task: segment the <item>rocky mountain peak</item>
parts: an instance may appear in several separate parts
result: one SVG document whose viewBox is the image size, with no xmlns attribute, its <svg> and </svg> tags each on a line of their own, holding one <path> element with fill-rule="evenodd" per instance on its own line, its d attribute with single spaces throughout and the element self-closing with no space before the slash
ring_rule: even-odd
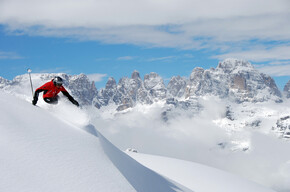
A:
<svg viewBox="0 0 290 192">
<path fill-rule="evenodd" d="M 286 98 L 290 98 L 290 79 L 285 86 L 283 90 L 286 97 Z"/>
<path fill-rule="evenodd" d="M 113 89 L 117 87 L 117 85 L 115 79 L 113 77 L 109 77 L 109 78 L 106 84 L 105 88 L 108 89 Z"/>
<path fill-rule="evenodd" d="M 175 76 L 173 77 L 172 77 L 168 84 L 167 89 L 168 98 L 169 97 L 180 97 L 184 96 L 184 94 L 187 82 L 186 78 L 184 78 L 179 76 Z"/>
<path fill-rule="evenodd" d="M 205 70 L 204 69 L 200 67 L 195 67 L 197 68 L 194 68 L 190 76 L 190 81 L 194 81 L 194 79 L 199 78 L 201 78 Z"/>
<path fill-rule="evenodd" d="M 146 74 L 144 77 L 144 86 L 149 92 L 151 97 L 155 100 L 160 100 L 166 98 L 166 94 L 167 90 L 162 78 L 156 73 L 154 72 L 149 73 L 151 74 Z"/>
<path fill-rule="evenodd" d="M 79 74 L 81 75 L 70 76 L 67 77 L 69 82 L 67 86 L 71 91 L 72 95 L 79 99 L 80 104 L 85 105 L 91 105 L 93 100 L 97 95 L 98 92 L 95 86 L 94 82 L 91 82 L 88 77 L 84 74 Z"/>
<path fill-rule="evenodd" d="M 163 82 L 163 80 L 157 73 L 153 72 L 149 73 L 151 74 L 146 74 L 144 77 L 144 84 L 146 89 L 151 89 L 157 86 L 161 87 L 159 88 L 164 88 L 165 86 Z"/>
<path fill-rule="evenodd" d="M 228 59 L 226 59 L 218 64 L 217 69 L 223 71 L 225 73 L 237 73 L 239 71 L 250 71 L 254 70 L 254 68 L 252 64 L 247 61 L 243 60 L 236 59 L 230 58 Z"/>
<path fill-rule="evenodd" d="M 239 103 L 244 102 L 261 102 L 269 100 L 273 100 L 277 102 L 281 102 L 281 94 L 275 83 L 275 81 L 269 76 L 259 72 L 260 71 L 255 70 L 251 63 L 243 60 L 233 59 L 226 59 L 218 64 L 217 68 L 215 69 L 204 70 L 203 68 L 197 67 L 193 70 L 190 76 L 190 80 L 186 87 L 185 94 L 185 98 L 188 98 L 192 96 L 197 96 L 212 95 L 217 96 L 221 98 L 229 98 L 229 99 Z"/>
<path fill-rule="evenodd" d="M 134 79 L 141 79 L 140 76 L 139 72 L 136 70 L 132 73 L 131 78 Z"/>
<path fill-rule="evenodd" d="M 125 77 L 121 78 L 117 84 L 115 79 L 111 76 L 108 80 L 105 87 L 98 92 L 93 82 L 89 80 L 87 76 L 83 74 L 72 76 L 65 74 L 32 74 L 33 85 L 37 87 L 50 80 L 55 76 L 61 76 L 65 81 L 64 86 L 83 104 L 89 105 L 93 104 L 99 108 L 111 104 L 117 105 L 119 110 L 125 109 L 134 106 L 139 103 L 142 104 L 151 104 L 154 102 L 168 100 L 169 103 L 175 103 L 183 108 L 187 106 L 197 106 L 195 101 L 191 103 L 183 101 L 205 96 L 215 96 L 228 99 L 237 103 L 248 102 L 262 102 L 270 100 L 281 102 L 281 94 L 274 81 L 271 77 L 260 72 L 254 69 L 250 63 L 242 60 L 234 59 L 226 59 L 218 64 L 217 68 L 205 69 L 198 67 L 194 69 L 188 78 L 177 76 L 170 79 L 167 88 L 161 76 L 154 72 L 145 75 L 143 81 L 140 77 L 140 73 L 136 70 L 132 73 L 131 78 Z M 30 93 L 29 75 L 16 76 L 12 81 L 6 80 L 0 77 L 0 88 L 10 90 L 17 86 L 23 86 L 25 83 L 25 89 L 29 95 Z M 290 98 L 290 80 L 284 88 L 287 98 Z"/>
</svg>

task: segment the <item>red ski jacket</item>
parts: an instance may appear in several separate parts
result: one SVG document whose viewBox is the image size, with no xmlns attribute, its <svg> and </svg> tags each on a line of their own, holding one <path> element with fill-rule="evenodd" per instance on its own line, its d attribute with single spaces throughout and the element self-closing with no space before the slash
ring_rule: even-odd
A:
<svg viewBox="0 0 290 192">
<path fill-rule="evenodd" d="M 36 90 L 35 92 L 38 93 L 43 91 L 43 98 L 51 98 L 56 97 L 59 92 L 61 91 L 64 95 L 68 96 L 69 95 L 66 89 L 62 86 L 59 87 L 59 88 L 54 85 L 53 81 L 49 81 L 51 82 L 48 82 L 43 85 L 37 89 Z"/>
</svg>

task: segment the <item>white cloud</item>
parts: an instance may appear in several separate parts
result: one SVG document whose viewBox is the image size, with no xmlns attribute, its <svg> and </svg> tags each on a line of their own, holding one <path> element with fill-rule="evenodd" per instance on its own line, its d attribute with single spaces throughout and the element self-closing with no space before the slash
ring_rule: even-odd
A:
<svg viewBox="0 0 290 192">
<path fill-rule="evenodd" d="M 135 58 L 132 56 L 121 56 L 123 57 L 118 57 L 117 60 L 133 60 Z"/>
<path fill-rule="evenodd" d="M 219 59 L 224 59 L 230 57 L 234 57 L 249 60 L 253 62 L 281 62 L 290 59 L 289 53 L 290 29 L 289 21 L 290 15 L 290 0 L 239 0 L 235 1 L 229 0 L 144 0 L 133 1 L 129 0 L 85 0 L 81 1 L 75 0 L 48 0 L 1 0 L 0 5 L 0 24 L 4 25 L 7 33 L 19 35 L 27 34 L 33 36 L 63 37 L 86 41 L 97 41 L 109 44 L 130 44 L 148 47 L 160 47 L 197 50 L 206 49 L 222 51 L 224 53 L 213 57 Z M 133 56 L 125 56 L 116 59 L 121 60 L 132 60 Z M 152 58 L 152 61 L 171 59 L 170 58 Z M 268 44 L 273 41 L 276 45 Z M 283 74 L 278 72 L 274 74 Z"/>
<path fill-rule="evenodd" d="M 0 59 L 12 59 L 10 60 L 19 59 L 23 59 L 23 57 L 22 57 L 17 54 L 13 52 L 1 52 L 0 50 Z"/>
<path fill-rule="evenodd" d="M 116 115 L 113 111 L 114 107 L 101 108 L 101 110 L 93 110 L 89 112 L 93 116 L 91 121 L 98 129 L 107 138 L 122 150 L 129 148 L 137 149 L 141 153 L 153 154 L 192 161 L 215 167 L 221 169 L 237 174 L 278 191 L 289 191 L 290 166 L 289 161 L 290 154 L 285 152 L 289 147 L 290 143 L 277 138 L 271 132 L 271 127 L 269 124 L 276 122 L 269 121 L 269 117 L 265 117 L 259 116 L 259 120 L 263 122 L 259 130 L 253 130 L 246 128 L 239 129 L 248 121 L 251 122 L 252 118 L 243 116 L 241 112 L 246 108 L 251 111 L 254 109 L 249 106 L 240 108 L 234 105 L 235 113 L 237 116 L 241 115 L 240 120 L 235 120 L 237 124 L 233 123 L 230 127 L 219 126 L 212 121 L 215 120 L 220 120 L 224 122 L 228 122 L 225 117 L 226 107 L 230 104 L 225 101 L 223 102 L 216 98 L 206 98 L 200 103 L 203 105 L 201 113 L 191 118 L 187 116 L 190 111 L 185 112 L 178 115 L 176 114 L 166 122 L 162 121 L 161 115 L 166 109 L 156 104 L 148 106 L 138 106 L 123 113 Z M 272 107 L 260 106 L 265 111 L 271 111 L 271 114 L 280 114 L 281 106 L 289 106 L 284 103 L 279 106 Z M 241 148 L 245 143 L 250 147 L 248 151 L 236 150 L 238 148 L 231 148 L 237 145 Z M 221 146 L 218 144 L 224 144 L 225 146 Z"/>
<path fill-rule="evenodd" d="M 213 58 L 223 59 L 228 58 L 240 58 L 257 62 L 269 61 L 282 60 L 290 60 L 290 45 L 280 45 L 270 48 L 264 47 L 260 47 L 257 49 L 255 49 L 244 51 L 231 52 L 224 54 L 213 56 Z"/>
<path fill-rule="evenodd" d="M 274 65 L 259 67 L 258 70 L 262 72 L 271 76 L 290 76 L 290 62 L 286 65 Z"/>
<path fill-rule="evenodd" d="M 87 77 L 92 81 L 99 82 L 104 80 L 102 79 L 108 75 L 106 74 L 101 74 L 95 73 L 97 74 L 87 74 Z"/>
<path fill-rule="evenodd" d="M 175 56 L 168 56 L 164 57 L 157 57 L 148 59 L 148 61 L 154 62 L 155 61 L 169 61 L 177 57 Z"/>
<path fill-rule="evenodd" d="M 36 69 L 32 71 L 33 73 L 33 71 L 37 73 L 63 73 L 70 74 L 71 72 L 71 70 L 70 69 L 60 68 L 43 69 L 40 69 L 42 70 L 36 68 Z"/>
<path fill-rule="evenodd" d="M 219 18 L 220 19 L 235 17 L 264 15 L 288 13 L 289 3 L 287 0 L 279 0 L 275 1 L 267 0 L 262 1 L 240 0 L 236 1 L 226 0 L 217 1 L 213 0 L 159 0 L 142 0 L 138 1 L 124 0 L 121 2 L 118 0 L 85 0 L 81 1 L 75 0 L 62 0 L 64 1 L 52 0 L 48 1 L 44 0 L 27 0 L 24 2 L 20 0 L 1 0 L 1 22 L 12 22 L 27 25 L 44 25 L 52 27 L 83 27 L 92 28 L 106 26 L 152 25 L 161 25 L 187 23 L 203 19 Z"/>
<path fill-rule="evenodd" d="M 53 0 L 48 1 L 44 0 L 29 0 L 25 1 L 17 0 L 2 0 L 0 3 L 0 23 L 9 27 L 11 31 L 16 30 L 33 35 L 62 36 L 71 37 L 86 40 L 95 40 L 107 43 L 126 43 L 149 46 L 168 47 L 187 49 L 198 49 L 206 47 L 224 47 L 223 42 L 248 40 L 253 39 L 290 40 L 289 12 L 290 6 L 290 2 L 286 0 L 279 0 L 275 1 L 269 0 L 237 0 L 239 1 L 225 0 L 218 1 L 212 0 L 145 0 L 136 1 L 126 0 L 121 1 L 117 0 L 85 0 L 81 1 L 75 0 L 65 0 L 61 1 Z"/>
</svg>

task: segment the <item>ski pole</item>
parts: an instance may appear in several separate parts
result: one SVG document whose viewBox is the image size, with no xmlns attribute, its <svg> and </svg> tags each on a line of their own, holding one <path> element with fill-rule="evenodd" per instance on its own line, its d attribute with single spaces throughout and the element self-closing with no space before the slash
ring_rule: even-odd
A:
<svg viewBox="0 0 290 192">
<path fill-rule="evenodd" d="M 31 88 L 32 92 L 32 98 L 33 96 L 33 87 L 31 78 L 31 74 L 29 74 L 33 71 L 29 68 L 28 67 L 27 71 L 29 75 L 30 79 Z"/>
</svg>

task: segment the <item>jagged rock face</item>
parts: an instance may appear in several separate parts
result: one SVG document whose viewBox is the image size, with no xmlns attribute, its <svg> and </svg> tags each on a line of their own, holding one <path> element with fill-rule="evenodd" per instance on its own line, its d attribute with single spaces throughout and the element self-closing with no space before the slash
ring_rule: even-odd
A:
<svg viewBox="0 0 290 192">
<path fill-rule="evenodd" d="M 250 102 L 261 102 L 273 99 L 277 102 L 281 102 L 281 94 L 276 85 L 274 81 L 271 77 L 264 74 L 260 73 L 248 62 L 241 60 L 231 59 L 227 59 L 219 63 L 217 68 L 213 69 L 205 70 L 199 67 L 193 70 L 190 76 L 190 81 L 186 88 L 185 97 L 211 95 L 218 96 L 221 98 L 229 98 L 229 99 L 239 103 L 247 101 Z"/>
<path fill-rule="evenodd" d="M 225 60 L 219 63 L 217 67 L 217 68 L 219 71 L 223 71 L 223 73 L 227 73 L 230 74 L 234 73 L 234 74 L 240 71 L 253 71 L 254 69 L 254 67 L 248 62 L 243 60 L 233 59 L 225 59 Z"/>
<path fill-rule="evenodd" d="M 152 104 L 152 101 L 150 96 L 147 90 L 146 89 L 144 84 L 140 77 L 140 75 L 138 71 L 134 71 L 131 76 L 133 89 L 133 95 L 131 95 L 135 98 L 133 98 L 134 102 L 138 102 L 142 104 Z"/>
<path fill-rule="evenodd" d="M 203 108 L 201 104 L 199 102 L 197 98 L 190 98 L 186 100 L 182 100 L 180 101 L 177 99 L 173 98 L 169 98 L 167 99 L 164 107 L 165 109 L 161 115 L 162 119 L 165 121 L 178 116 L 183 115 L 190 117 L 192 117 L 199 113 Z"/>
<path fill-rule="evenodd" d="M 283 90 L 286 97 L 286 98 L 290 98 L 290 79 L 285 86 Z"/>
<path fill-rule="evenodd" d="M 155 101 L 159 100 L 167 98 L 166 97 L 166 93 L 167 91 L 165 86 L 163 80 L 157 73 L 151 72 L 151 73 L 144 76 L 144 87 L 148 90 L 150 95 Z"/>
<path fill-rule="evenodd" d="M 168 84 L 167 89 L 167 98 L 174 97 L 180 98 L 184 96 L 187 83 L 186 79 L 179 76 L 175 76 L 177 77 L 172 77 Z"/>
<path fill-rule="evenodd" d="M 115 79 L 112 77 L 110 77 L 107 82 L 105 88 L 108 90 L 115 90 L 117 87 Z"/>
<path fill-rule="evenodd" d="M 106 85 L 105 89 L 100 90 L 97 97 L 95 98 L 94 99 L 93 104 L 98 108 L 102 107 L 100 106 L 105 106 L 109 104 L 110 102 L 110 100 L 114 100 L 115 95 L 117 91 L 117 85 L 115 79 L 112 77 L 110 77 L 107 82 Z"/>
<path fill-rule="evenodd" d="M 290 139 L 290 116 L 287 116 L 283 117 L 277 120 L 276 125 L 272 127 L 272 130 L 276 131 L 279 135 L 281 137 L 286 139 Z"/>
<path fill-rule="evenodd" d="M 183 109 L 190 106 L 195 106 L 195 102 L 182 103 L 181 101 L 188 100 L 191 98 L 206 96 L 215 96 L 233 101 L 237 103 L 248 102 L 261 102 L 271 100 L 278 102 L 281 101 L 281 94 L 272 78 L 255 70 L 253 66 L 248 62 L 242 60 L 232 59 L 226 59 L 218 64 L 217 68 L 205 69 L 198 67 L 194 69 L 188 79 L 179 76 L 172 77 L 167 87 L 165 86 L 162 78 L 156 73 L 145 74 L 143 82 L 138 71 L 133 72 L 131 78 L 125 77 L 121 78 L 117 84 L 114 78 L 109 78 L 105 88 L 102 89 L 98 92 L 93 82 L 89 81 L 86 75 L 82 74 L 75 76 L 71 76 L 64 74 L 33 74 L 33 79 L 39 82 L 38 86 L 50 80 L 55 76 L 61 76 L 65 81 L 64 85 L 81 104 L 88 105 L 92 104 L 98 108 L 112 104 L 117 105 L 118 110 L 123 110 L 134 106 L 139 103 L 142 104 L 151 104 L 158 101 L 165 101 L 172 98 L 177 99 L 176 105 Z M 28 74 L 16 77 L 13 81 L 10 81 L 0 78 L 0 88 L 9 89 L 14 86 L 23 86 L 22 82 L 26 82 L 24 89 L 28 90 L 28 95 L 30 87 Z M 283 90 L 290 99 L 290 80 Z"/>
<path fill-rule="evenodd" d="M 113 103 L 117 105 L 117 110 L 124 110 L 134 106 L 138 103 L 145 104 L 151 104 L 155 101 L 161 100 L 166 98 L 166 88 L 161 77 L 155 73 L 151 73 L 145 76 L 143 82 L 138 71 L 133 71 L 131 78 L 125 77 L 120 79 L 117 86 L 114 79 L 112 78 L 109 79 L 106 85 L 106 88 L 101 90 L 98 95 L 98 98 L 94 100 L 95 106 L 99 108 L 99 107 L 107 105 L 110 103 Z"/>
<path fill-rule="evenodd" d="M 133 105 L 136 100 L 137 95 L 137 91 L 140 86 L 138 79 L 130 79 L 126 77 L 122 78 L 121 78 L 118 84 L 117 88 L 117 92 L 119 97 L 115 101 L 116 104 L 119 105 L 123 106 L 123 107 L 118 108 L 122 110 L 131 107 L 133 107 Z"/>
<path fill-rule="evenodd" d="M 79 75 L 73 76 L 69 78 L 68 82 L 69 82 L 67 86 L 71 91 L 72 95 L 73 95 L 78 98 L 80 98 L 80 104 L 85 105 L 91 105 L 93 100 L 97 95 L 98 92 L 93 81 L 92 83 L 85 74 L 81 74 Z"/>
<path fill-rule="evenodd" d="M 137 80 L 141 79 L 140 76 L 139 72 L 135 70 L 132 74 L 131 77 L 133 79 Z"/>
<path fill-rule="evenodd" d="M 115 99 L 117 103 L 118 101 L 118 97 L 116 93 L 117 93 L 117 85 L 115 79 L 112 77 L 110 77 L 107 82 L 105 88 L 100 90 L 98 93 L 97 97 L 95 97 L 93 101 L 93 105 L 98 108 L 101 108 L 102 106 L 106 106 L 111 103 L 113 103 L 113 102 Z"/>
<path fill-rule="evenodd" d="M 256 70 L 254 68 L 249 62 L 241 60 L 233 59 L 227 59 L 218 65 L 218 69 L 223 71 L 230 72 L 229 76 L 229 82 L 231 82 L 229 93 L 230 97 L 237 102 L 243 102 L 247 101 L 252 102 L 261 102 L 271 100 L 273 100 L 277 102 L 281 102 L 281 94 L 273 79 L 269 76 L 259 72 Z M 228 69 L 230 65 L 233 69 Z M 228 64 L 232 62 L 232 65 Z"/>
<path fill-rule="evenodd" d="M 94 100 L 95 106 L 99 108 L 99 107 L 108 105 L 108 104 L 112 103 L 118 106 L 117 109 L 119 111 L 132 107 L 138 103 L 145 104 L 152 104 L 152 101 L 150 96 L 144 85 L 143 81 L 141 79 L 138 71 L 134 71 L 132 74 L 131 78 L 125 77 L 121 78 L 118 83 L 118 85 L 116 85 L 116 80 L 115 82 L 114 78 L 109 78 L 109 79 L 104 90 L 103 88 L 99 93 L 97 99 Z"/>
<path fill-rule="evenodd" d="M 147 90 L 142 80 L 141 79 L 138 71 L 134 71 L 132 74 L 131 78 L 125 77 L 121 78 L 116 86 L 116 82 L 113 78 L 109 78 L 109 79 L 104 90 L 103 88 L 99 93 L 97 99 L 94 100 L 95 106 L 99 108 L 99 107 L 109 105 L 107 104 L 113 103 L 118 106 L 117 109 L 118 111 L 127 109 L 128 108 L 132 107 L 138 103 L 145 104 L 151 104 L 153 103 L 152 99 L 153 97 L 154 96 L 150 95 L 150 90 Z M 154 89 L 155 85 L 152 89 Z"/>
<path fill-rule="evenodd" d="M 246 83 L 246 79 L 242 76 L 244 75 L 238 74 L 234 75 L 234 76 L 231 83 L 230 88 L 234 89 L 245 90 L 246 90 L 247 86 Z"/>
<path fill-rule="evenodd" d="M 215 69 L 205 70 L 199 67 L 196 67 L 192 72 L 190 76 L 190 80 L 188 85 L 187 85 L 185 98 L 188 98 L 192 96 L 200 96 L 211 95 L 218 96 L 222 98 L 223 98 L 227 97 L 228 93 L 228 88 L 223 80 L 223 79 L 219 77 L 224 74 L 217 73 Z"/>
</svg>

